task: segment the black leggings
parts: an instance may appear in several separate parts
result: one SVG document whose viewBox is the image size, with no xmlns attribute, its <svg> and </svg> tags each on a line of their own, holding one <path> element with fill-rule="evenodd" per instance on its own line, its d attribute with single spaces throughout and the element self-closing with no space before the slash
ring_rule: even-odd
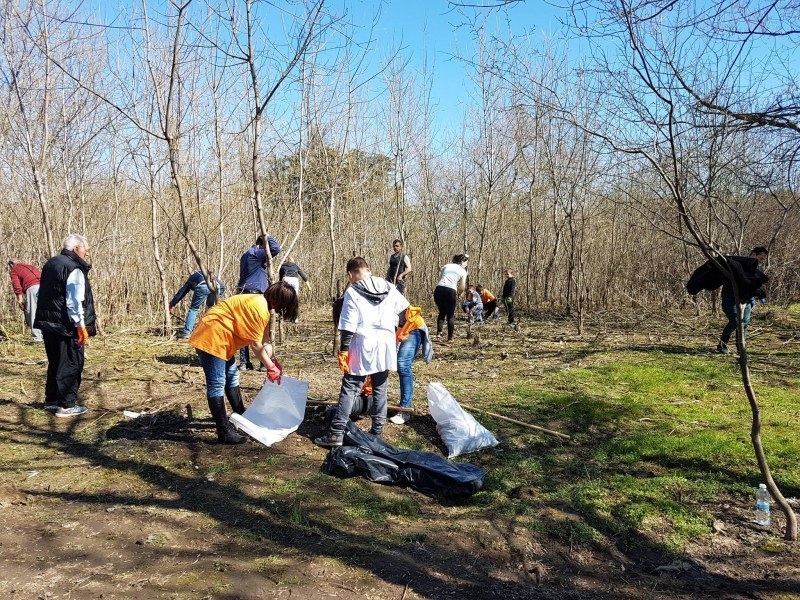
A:
<svg viewBox="0 0 800 600">
<path fill-rule="evenodd" d="M 454 289 L 439 285 L 434 289 L 434 300 L 439 311 L 437 319 L 437 335 L 441 334 L 443 329 L 445 318 L 447 319 L 448 339 L 452 339 L 454 331 L 454 317 L 457 300 L 457 293 Z"/>
</svg>

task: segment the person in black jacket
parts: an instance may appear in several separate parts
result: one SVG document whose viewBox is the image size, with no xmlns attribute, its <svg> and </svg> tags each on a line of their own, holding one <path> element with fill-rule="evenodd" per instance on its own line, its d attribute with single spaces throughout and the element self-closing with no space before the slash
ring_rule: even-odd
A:
<svg viewBox="0 0 800 600">
<path fill-rule="evenodd" d="M 727 354 L 729 353 L 728 343 L 732 334 L 737 329 L 738 317 L 738 313 L 734 295 L 733 288 L 729 280 L 726 280 L 722 287 L 721 302 L 723 311 L 728 320 L 720 336 L 719 342 L 716 349 L 718 353 Z M 743 313 L 743 323 L 745 332 L 750 322 L 752 301 L 753 296 L 746 290 L 739 288 L 740 300 L 744 306 Z M 749 256 L 756 259 L 759 264 L 763 264 L 768 258 L 768 249 L 762 246 L 753 249 Z"/>
<path fill-rule="evenodd" d="M 64 242 L 61 253 L 49 259 L 42 268 L 37 311 L 34 326 L 42 331 L 48 362 L 47 377 L 45 387 L 45 409 L 54 413 L 58 417 L 75 417 L 87 412 L 87 408 L 78 404 L 78 390 L 80 385 L 84 363 L 84 346 L 89 337 L 96 335 L 94 300 L 88 274 L 91 267 L 85 260 L 89 253 L 89 244 L 87 238 L 78 234 L 71 234 Z"/>
<path fill-rule="evenodd" d="M 508 325 L 512 327 L 516 327 L 513 299 L 516 288 L 516 280 L 511 269 L 507 268 L 505 272 L 506 275 L 506 279 L 502 290 L 501 297 L 507 313 Z"/>
</svg>

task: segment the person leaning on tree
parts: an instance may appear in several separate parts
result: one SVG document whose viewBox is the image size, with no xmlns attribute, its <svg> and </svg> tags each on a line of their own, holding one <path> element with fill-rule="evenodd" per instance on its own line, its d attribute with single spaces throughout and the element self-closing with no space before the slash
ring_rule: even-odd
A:
<svg viewBox="0 0 800 600">
<path fill-rule="evenodd" d="M 341 335 L 339 357 L 339 366 L 343 373 L 337 409 L 328 429 L 313 441 L 321 447 L 337 447 L 343 444 L 344 433 L 356 399 L 369 375 L 371 379 L 374 401 L 370 409 L 372 423 L 371 434 L 381 436 L 385 425 L 387 414 L 387 384 L 389 371 L 397 371 L 396 327 L 399 321 L 399 314 L 408 308 L 409 303 L 388 280 L 372 276 L 367 263 L 362 257 L 354 257 L 348 261 L 346 268 L 350 285 L 346 291 L 338 324 Z"/>
<path fill-rule="evenodd" d="M 41 272 L 37 267 L 22 262 L 16 259 L 9 259 L 8 264 L 12 286 L 18 306 L 25 316 L 26 325 L 31 328 L 33 341 L 39 343 L 43 342 L 42 332 L 33 326 L 36 314 L 40 284 Z"/>
<path fill-rule="evenodd" d="M 225 397 L 227 397 L 233 411 L 241 415 L 245 411 L 239 384 L 239 370 L 236 365 L 235 353 L 243 347 L 249 347 L 267 370 L 268 380 L 279 384 L 283 368 L 274 357 L 274 352 L 269 332 L 270 311 L 274 310 L 285 319 L 292 320 L 296 318 L 298 307 L 297 296 L 293 288 L 284 282 L 278 282 L 268 287 L 264 294 L 241 294 L 233 296 L 217 304 L 204 315 L 189 339 L 189 344 L 195 348 L 205 375 L 208 406 L 215 423 L 219 444 L 240 444 L 246 439 L 234 431 L 230 424 L 225 407 Z"/>
<path fill-rule="evenodd" d="M 736 331 L 738 322 L 738 313 L 732 284 L 726 279 L 722 286 L 721 301 L 722 309 L 728 320 L 722 332 L 716 349 L 718 353 L 725 354 L 729 353 L 728 343 L 732 334 Z M 741 297 L 740 299 L 743 305 L 743 325 L 745 332 L 749 326 L 751 315 L 751 309 L 753 305 L 753 297 Z M 757 246 L 751 252 L 749 257 L 757 260 L 759 264 L 763 264 L 768 258 L 769 253 L 767 248 L 762 246 Z"/>
<path fill-rule="evenodd" d="M 75 417 L 87 412 L 87 408 L 78 404 L 78 395 L 84 364 L 84 347 L 89 337 L 96 335 L 94 298 L 88 276 L 91 266 L 86 260 L 90 250 L 87 238 L 78 234 L 71 234 L 65 240 L 60 254 L 49 259 L 42 268 L 37 310 L 34 326 L 42 331 L 48 362 L 47 377 L 45 387 L 45 409 L 52 412 L 58 417 Z"/>
<path fill-rule="evenodd" d="M 188 338 L 194 329 L 198 312 L 204 304 L 209 308 L 213 307 L 224 293 L 226 288 L 214 272 L 209 272 L 209 276 L 216 281 L 217 293 L 212 293 L 201 271 L 195 271 L 186 281 L 169 303 L 169 312 L 171 313 L 176 305 L 192 290 L 193 293 L 189 309 L 187 313 L 183 330 L 177 334 L 177 338 Z"/>
<path fill-rule="evenodd" d="M 389 265 L 386 278 L 390 283 L 394 284 L 396 288 L 401 294 L 405 295 L 406 279 L 413 271 L 410 257 L 404 251 L 404 243 L 398 239 L 393 240 L 393 247 L 394 253 L 389 256 Z"/>
</svg>

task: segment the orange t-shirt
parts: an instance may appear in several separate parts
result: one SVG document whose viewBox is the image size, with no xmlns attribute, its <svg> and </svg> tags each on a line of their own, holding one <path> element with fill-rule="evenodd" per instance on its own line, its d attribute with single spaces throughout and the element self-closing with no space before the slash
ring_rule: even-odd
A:
<svg viewBox="0 0 800 600">
<path fill-rule="evenodd" d="M 480 296 L 484 304 L 491 302 L 491 301 L 496 299 L 496 298 L 491 292 L 484 288 L 482 292 L 480 292 Z"/>
<path fill-rule="evenodd" d="M 267 330 L 270 316 L 268 302 L 262 294 L 239 294 L 217 304 L 204 315 L 189 339 L 189 343 L 197 349 L 227 361 L 233 356 L 236 351 L 254 342 L 261 342 Z"/>
</svg>

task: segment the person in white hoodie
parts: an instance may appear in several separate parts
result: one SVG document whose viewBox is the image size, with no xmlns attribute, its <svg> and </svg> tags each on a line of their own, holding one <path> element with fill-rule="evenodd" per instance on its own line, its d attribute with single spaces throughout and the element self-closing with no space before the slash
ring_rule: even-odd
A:
<svg viewBox="0 0 800 600">
<path fill-rule="evenodd" d="M 345 429 L 355 401 L 367 377 L 371 377 L 374 399 L 370 412 L 372 427 L 370 433 L 380 436 L 385 426 L 387 413 L 387 383 L 389 371 L 397 371 L 397 353 L 395 335 L 399 315 L 409 306 L 409 302 L 394 286 L 384 279 L 372 276 L 366 261 L 360 257 L 349 259 L 346 269 L 351 286 L 346 290 L 338 327 L 341 332 L 341 342 L 339 354 L 339 366 L 344 372 L 337 409 L 327 431 L 313 441 L 321 447 L 337 447 L 342 445 Z"/>
</svg>

